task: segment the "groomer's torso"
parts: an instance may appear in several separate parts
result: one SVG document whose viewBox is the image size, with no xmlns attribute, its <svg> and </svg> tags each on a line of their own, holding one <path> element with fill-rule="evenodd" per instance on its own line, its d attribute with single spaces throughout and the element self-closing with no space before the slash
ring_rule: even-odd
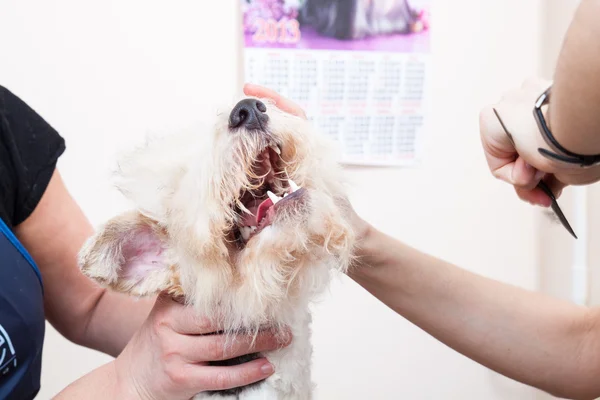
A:
<svg viewBox="0 0 600 400">
<path fill-rule="evenodd" d="M 0 399 L 17 399 L 22 400 L 33 399 L 40 388 L 40 383 L 42 352 L 45 330 L 45 321 L 41 280 L 38 274 L 36 266 L 3 220 L 0 220 Z"/>
<path fill-rule="evenodd" d="M 7 89 L 0 85 L 0 399 L 30 400 L 36 396 L 40 389 L 42 353 L 45 331 L 43 288 L 41 275 L 33 259 L 14 234 L 15 229 L 33 213 L 42 197 L 55 169 L 58 158 L 65 150 L 64 140 L 50 125 L 27 104 Z"/>
</svg>

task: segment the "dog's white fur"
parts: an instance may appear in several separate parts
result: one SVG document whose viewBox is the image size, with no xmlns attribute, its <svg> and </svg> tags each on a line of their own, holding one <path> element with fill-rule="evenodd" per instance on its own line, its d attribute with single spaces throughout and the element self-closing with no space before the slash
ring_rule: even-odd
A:
<svg viewBox="0 0 600 400">
<path fill-rule="evenodd" d="M 281 111 L 269 100 L 261 99 L 267 107 L 268 127 L 265 132 L 231 131 L 228 125 L 229 108 L 218 116 L 216 124 L 207 130 L 155 138 L 120 160 L 115 182 L 119 190 L 136 205 L 134 210 L 118 216 L 104 224 L 87 242 L 80 252 L 80 267 L 85 274 L 106 287 L 138 296 L 152 295 L 165 290 L 184 297 L 201 314 L 221 323 L 227 333 L 247 331 L 254 335 L 263 327 L 290 328 L 294 338 L 290 346 L 265 354 L 277 372 L 262 385 L 247 389 L 240 394 L 240 399 L 310 399 L 312 391 L 309 302 L 328 287 L 332 270 L 346 272 L 353 257 L 354 237 L 345 200 L 343 177 L 329 142 L 315 131 L 308 121 Z M 226 235 L 241 217 L 232 209 L 242 189 L 251 187 L 252 163 L 263 148 L 274 144 L 280 146 L 286 172 L 275 185 L 283 185 L 288 177 L 307 190 L 303 201 L 281 213 L 272 225 L 250 240 L 243 249 L 237 249 Z M 200 393 L 195 399 L 211 397 Z"/>
</svg>

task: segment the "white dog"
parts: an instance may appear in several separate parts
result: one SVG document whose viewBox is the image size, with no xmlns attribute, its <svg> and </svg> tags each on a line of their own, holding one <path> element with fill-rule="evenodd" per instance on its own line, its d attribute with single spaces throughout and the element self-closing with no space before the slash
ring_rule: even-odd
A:
<svg viewBox="0 0 600 400">
<path fill-rule="evenodd" d="M 220 116 L 211 130 L 157 138 L 124 157 L 119 164 L 116 187 L 135 204 L 135 209 L 111 219 L 88 240 L 80 254 L 80 267 L 85 274 L 106 287 L 138 296 L 152 295 L 164 290 L 182 297 L 200 313 L 224 325 L 226 333 L 249 332 L 255 335 L 261 328 L 290 328 L 294 336 L 290 346 L 263 355 L 274 365 L 276 373 L 265 381 L 238 390 L 198 394 L 195 399 L 212 398 L 311 399 L 312 388 L 309 302 L 328 287 L 331 271 L 346 271 L 353 258 L 355 239 L 350 223 L 342 177 L 329 143 L 315 132 L 308 121 L 281 111 L 270 102 L 252 98 L 244 98 Z"/>
</svg>

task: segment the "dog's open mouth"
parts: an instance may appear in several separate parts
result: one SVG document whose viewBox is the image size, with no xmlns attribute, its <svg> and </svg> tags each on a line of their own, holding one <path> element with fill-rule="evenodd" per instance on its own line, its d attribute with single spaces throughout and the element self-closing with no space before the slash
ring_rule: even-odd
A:
<svg viewBox="0 0 600 400">
<path fill-rule="evenodd" d="M 301 197 L 305 190 L 301 188 L 291 179 L 287 175 L 280 155 L 282 150 L 277 146 L 267 146 L 258 156 L 255 164 L 249 174 L 250 181 L 253 185 L 253 189 L 247 189 L 240 192 L 239 200 L 243 207 L 237 207 L 238 217 L 236 237 L 243 246 L 263 230 L 274 222 L 276 216 L 279 211 Z"/>
</svg>

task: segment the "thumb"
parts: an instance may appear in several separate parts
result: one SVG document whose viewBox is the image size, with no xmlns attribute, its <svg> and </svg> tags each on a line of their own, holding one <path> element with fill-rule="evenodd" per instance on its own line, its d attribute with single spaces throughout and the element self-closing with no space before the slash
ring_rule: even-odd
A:
<svg viewBox="0 0 600 400">
<path fill-rule="evenodd" d="M 509 162 L 492 170 L 493 175 L 497 178 L 523 190 L 530 190 L 534 188 L 544 176 L 544 172 L 536 169 L 524 161 L 523 157 L 518 157 L 515 161 Z"/>
<path fill-rule="evenodd" d="M 512 184 L 516 187 L 526 190 L 530 190 L 534 188 L 539 182 L 543 177 L 545 173 L 536 169 L 532 166 L 524 161 L 523 157 L 518 157 L 516 161 L 513 164 L 511 175 Z"/>
<path fill-rule="evenodd" d="M 480 114 L 480 134 L 485 156 L 489 169 L 495 177 L 519 188 L 527 190 L 533 189 L 544 175 L 544 173 L 537 170 L 525 161 L 523 157 L 519 155 L 515 147 L 512 137 L 508 134 L 500 121 L 495 108 L 491 107 L 485 107 Z"/>
</svg>

